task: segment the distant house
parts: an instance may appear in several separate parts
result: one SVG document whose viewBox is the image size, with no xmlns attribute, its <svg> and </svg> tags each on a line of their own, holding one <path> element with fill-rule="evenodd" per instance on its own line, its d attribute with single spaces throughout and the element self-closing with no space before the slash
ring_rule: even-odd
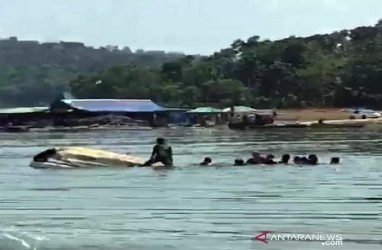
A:
<svg viewBox="0 0 382 250">
<path fill-rule="evenodd" d="M 166 108 L 160 106 L 148 99 L 76 99 L 68 93 L 64 93 L 51 103 L 50 108 L 50 112 L 63 119 L 67 118 L 72 119 L 98 116 L 114 114 L 115 115 L 124 115 L 134 119 L 146 121 L 154 125 L 158 119 L 163 117 Z"/>
<path fill-rule="evenodd" d="M 52 103 L 50 107 L 52 112 L 70 112 L 74 111 L 94 113 L 123 113 L 127 114 L 140 113 L 153 113 L 165 111 L 166 109 L 156 104 L 148 99 L 64 99 L 60 100 L 57 100 Z"/>
<path fill-rule="evenodd" d="M 123 115 L 138 120 L 143 120 L 148 122 L 153 126 L 163 126 L 170 123 L 175 124 L 188 123 L 188 118 L 186 113 L 187 109 L 179 108 L 166 108 L 159 105 L 149 99 L 77 99 L 67 92 L 63 92 L 50 104 L 50 111 L 55 117 L 72 119 L 108 115 Z"/>
<path fill-rule="evenodd" d="M 49 109 L 49 107 L 20 107 L 16 108 L 4 108 L 0 109 L 0 126 L 2 126 L 6 125 L 10 123 L 13 125 L 20 125 L 31 122 L 35 122 L 38 120 L 46 120 L 50 118 Z"/>
</svg>

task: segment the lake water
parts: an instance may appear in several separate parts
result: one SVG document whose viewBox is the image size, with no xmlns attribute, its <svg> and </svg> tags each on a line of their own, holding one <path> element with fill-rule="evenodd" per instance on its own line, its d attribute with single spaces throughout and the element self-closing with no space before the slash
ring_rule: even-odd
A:
<svg viewBox="0 0 382 250">
<path fill-rule="evenodd" d="M 305 249 L 352 249 L 357 250 L 382 249 L 382 134 L 377 131 L 355 130 L 333 130 L 327 131 L 307 130 L 239 131 L 199 129 L 157 129 L 108 132 L 0 134 L 0 250 L 37 249 L 113 249 L 146 250 L 177 249 L 188 250 Z M 28 167 L 29 161 L 34 154 L 49 147 L 76 145 L 93 147 L 128 153 L 148 158 L 154 139 L 159 136 L 165 136 L 173 147 L 177 169 L 169 171 L 155 171 L 149 168 L 74 170 L 36 170 Z M 324 164 L 314 167 L 281 166 L 263 167 L 254 166 L 232 167 L 233 160 L 238 157 L 247 158 L 254 150 L 279 156 L 284 153 L 297 154 L 316 153 L 322 162 L 328 162 L 332 156 L 341 156 L 342 163 L 337 166 Z M 250 238 L 264 231 L 276 233 L 341 234 L 344 239 L 342 246 L 324 246 L 318 241 L 269 241 L 268 245 Z M 193 165 L 209 155 L 217 162 L 218 166 L 205 168 Z"/>
</svg>

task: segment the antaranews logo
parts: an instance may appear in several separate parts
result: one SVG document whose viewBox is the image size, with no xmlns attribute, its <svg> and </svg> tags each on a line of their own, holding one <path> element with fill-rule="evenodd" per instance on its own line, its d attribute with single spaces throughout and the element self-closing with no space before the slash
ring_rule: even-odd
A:
<svg viewBox="0 0 382 250">
<path fill-rule="evenodd" d="M 257 240 L 266 244 L 268 244 L 267 238 L 267 234 L 270 232 L 262 232 L 264 233 L 258 234 L 258 235 L 253 237 L 252 240 Z"/>
<path fill-rule="evenodd" d="M 318 241 L 322 242 L 321 244 L 325 246 L 337 246 L 342 245 L 343 241 L 342 242 L 343 238 L 341 234 L 295 234 L 275 233 L 271 233 L 267 231 L 266 231 L 254 236 L 250 239 L 255 240 L 256 240 L 265 244 L 266 244 L 270 243 L 267 241 Z"/>
</svg>

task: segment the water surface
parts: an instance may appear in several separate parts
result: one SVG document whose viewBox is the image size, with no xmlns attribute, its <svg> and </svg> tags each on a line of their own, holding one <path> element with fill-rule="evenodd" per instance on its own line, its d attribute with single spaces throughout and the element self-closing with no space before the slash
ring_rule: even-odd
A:
<svg viewBox="0 0 382 250">
<path fill-rule="evenodd" d="M 382 249 L 382 146 L 382 135 L 377 132 L 362 130 L 306 130 L 240 131 L 197 129 L 159 129 L 155 130 L 139 130 L 56 134 L 50 133 L 0 134 L 0 249 L 139 249 L 143 250 L 178 249 L 186 250 L 263 249 Z M 149 156 L 153 142 L 157 136 L 165 136 L 173 147 L 177 169 L 170 171 L 156 171 L 148 169 L 36 170 L 28 167 L 29 161 L 34 154 L 49 147 L 70 146 L 88 146 L 120 152 L 125 152 L 145 158 Z M 232 167 L 233 160 L 238 157 L 247 158 L 252 150 L 279 155 L 284 153 L 297 154 L 316 153 L 322 162 L 328 162 L 332 156 L 340 156 L 343 164 L 336 166 L 323 164 L 318 167 L 279 166 L 273 167 Z M 343 246 L 322 246 L 320 242 L 292 241 L 273 241 L 266 245 L 257 241 L 251 241 L 251 236 L 263 231 L 286 233 L 328 233 L 342 234 L 344 238 Z M 194 166 L 206 156 L 211 156 L 218 166 L 205 168 Z"/>
</svg>

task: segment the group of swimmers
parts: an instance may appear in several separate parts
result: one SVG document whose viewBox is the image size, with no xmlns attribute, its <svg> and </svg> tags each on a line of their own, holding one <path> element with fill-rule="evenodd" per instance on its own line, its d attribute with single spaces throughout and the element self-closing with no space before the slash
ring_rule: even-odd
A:
<svg viewBox="0 0 382 250">
<path fill-rule="evenodd" d="M 259 152 L 253 152 L 251 158 L 246 161 L 243 161 L 245 160 L 239 158 L 234 160 L 234 166 L 255 165 L 263 164 L 267 165 L 282 164 L 289 164 L 290 159 L 290 155 L 288 154 L 284 154 L 279 161 L 274 160 L 274 155 L 270 154 L 265 156 L 261 156 Z M 317 165 L 318 163 L 318 158 L 316 155 L 312 154 L 307 157 L 305 156 L 295 156 L 293 159 L 293 163 L 299 165 Z M 203 166 L 207 166 L 212 165 L 212 159 L 209 157 L 205 157 L 203 161 L 198 165 Z M 334 158 L 331 158 L 330 164 L 339 164 L 340 162 L 340 158 L 336 157 L 332 157 Z"/>
<path fill-rule="evenodd" d="M 165 165 L 163 166 L 172 167 L 173 163 L 172 148 L 166 142 L 164 138 L 158 138 L 152 152 L 150 159 L 144 164 L 141 166 L 149 166 L 156 162 L 160 162 Z M 234 160 L 234 166 L 255 165 L 263 164 L 267 165 L 282 164 L 289 164 L 290 158 L 291 158 L 289 154 L 284 154 L 279 161 L 275 160 L 274 155 L 270 154 L 263 156 L 257 152 L 253 152 L 251 158 L 246 161 L 239 158 Z M 314 154 L 306 156 L 295 156 L 293 159 L 293 163 L 299 165 L 318 165 L 318 157 Z M 199 165 L 203 166 L 207 166 L 212 165 L 212 159 L 209 157 L 205 157 L 203 161 Z M 338 157 L 331 158 L 330 164 L 340 164 L 340 158 Z"/>
</svg>

